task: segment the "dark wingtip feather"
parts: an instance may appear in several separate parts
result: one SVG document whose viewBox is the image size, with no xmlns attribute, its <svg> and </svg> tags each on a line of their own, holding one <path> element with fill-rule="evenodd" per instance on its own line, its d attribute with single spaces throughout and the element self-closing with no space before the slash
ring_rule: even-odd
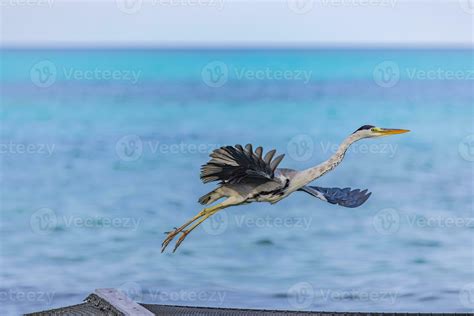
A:
<svg viewBox="0 0 474 316">
<path fill-rule="evenodd" d="M 274 159 L 273 160 L 270 165 L 270 169 L 271 169 L 273 173 L 275 170 L 281 162 L 283 159 L 285 155 L 284 154 L 280 155 Z"/>
</svg>

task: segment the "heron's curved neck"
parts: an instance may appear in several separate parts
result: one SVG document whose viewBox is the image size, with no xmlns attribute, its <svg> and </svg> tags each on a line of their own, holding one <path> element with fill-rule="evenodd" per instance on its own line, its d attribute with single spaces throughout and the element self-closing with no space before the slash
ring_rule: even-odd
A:
<svg viewBox="0 0 474 316">
<path fill-rule="evenodd" d="M 335 153 L 327 160 L 311 168 L 305 170 L 301 172 L 301 177 L 299 177 L 297 185 L 301 187 L 307 184 L 320 177 L 326 173 L 330 171 L 340 164 L 344 157 L 346 152 L 350 145 L 357 141 L 361 139 L 358 135 L 352 134 L 343 141 L 340 145 Z"/>
</svg>

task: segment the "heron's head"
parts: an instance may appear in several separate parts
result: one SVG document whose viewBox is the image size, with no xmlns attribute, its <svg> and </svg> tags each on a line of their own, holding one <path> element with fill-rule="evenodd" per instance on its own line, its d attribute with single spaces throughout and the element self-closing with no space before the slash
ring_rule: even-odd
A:
<svg viewBox="0 0 474 316">
<path fill-rule="evenodd" d="M 353 133 L 353 135 L 358 136 L 358 138 L 366 138 L 379 137 L 392 135 L 405 133 L 410 131 L 409 130 L 401 129 L 383 128 L 370 125 L 365 125 L 363 126 L 362 126 Z"/>
</svg>

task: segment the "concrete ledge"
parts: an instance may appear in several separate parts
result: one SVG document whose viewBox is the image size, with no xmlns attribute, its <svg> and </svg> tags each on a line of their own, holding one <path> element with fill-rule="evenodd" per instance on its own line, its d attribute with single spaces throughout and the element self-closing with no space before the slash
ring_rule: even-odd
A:
<svg viewBox="0 0 474 316">
<path fill-rule="evenodd" d="M 133 301 L 127 296 L 124 293 L 113 288 L 107 288 L 105 289 L 96 289 L 94 293 L 88 296 L 85 301 L 88 303 L 98 307 L 103 310 L 119 315 L 134 316 L 154 316 L 154 314 L 142 306 Z"/>
</svg>

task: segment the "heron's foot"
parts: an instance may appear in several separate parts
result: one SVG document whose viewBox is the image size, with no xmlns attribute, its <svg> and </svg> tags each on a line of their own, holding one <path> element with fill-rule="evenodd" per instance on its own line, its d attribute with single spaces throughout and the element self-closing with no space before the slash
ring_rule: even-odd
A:
<svg viewBox="0 0 474 316">
<path fill-rule="evenodd" d="M 182 233 L 182 235 L 178 240 L 175 245 L 174 249 L 173 250 L 173 254 L 177 249 L 187 236 L 190 232 L 190 230 L 183 230 Z"/>
<path fill-rule="evenodd" d="M 166 231 L 168 232 L 164 232 L 165 234 L 169 234 L 173 231 Z M 177 230 L 179 229 L 176 227 L 173 228 L 175 232 Z"/>
<path fill-rule="evenodd" d="M 182 230 L 183 229 L 174 228 L 174 230 L 169 232 L 164 232 L 168 235 L 162 243 L 162 247 L 161 252 L 162 252 L 166 249 L 168 245 Z"/>
</svg>

